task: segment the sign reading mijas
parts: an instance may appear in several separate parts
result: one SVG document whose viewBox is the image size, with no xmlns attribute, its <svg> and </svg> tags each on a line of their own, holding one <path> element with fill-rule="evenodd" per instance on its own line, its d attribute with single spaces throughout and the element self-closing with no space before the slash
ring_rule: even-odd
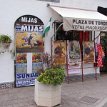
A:
<svg viewBox="0 0 107 107">
<path fill-rule="evenodd" d="M 15 28 L 16 32 L 42 32 L 43 30 L 43 23 L 41 23 L 40 19 L 36 17 L 34 17 L 30 15 L 26 15 L 24 16 L 19 18 L 16 22 L 17 22 Z"/>
</svg>

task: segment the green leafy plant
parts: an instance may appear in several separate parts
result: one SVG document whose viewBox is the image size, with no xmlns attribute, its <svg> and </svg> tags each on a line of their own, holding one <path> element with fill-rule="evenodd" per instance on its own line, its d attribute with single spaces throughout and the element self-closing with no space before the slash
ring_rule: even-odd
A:
<svg viewBox="0 0 107 107">
<path fill-rule="evenodd" d="M 107 73 L 107 32 L 101 32 L 106 35 L 105 36 L 101 36 L 100 41 L 101 39 L 101 44 L 103 48 L 105 55 L 105 57 L 103 59 L 103 65 L 104 65 L 101 69 L 100 68 L 101 72 Z"/>
<path fill-rule="evenodd" d="M 11 43 L 12 40 L 11 39 L 8 35 L 3 35 L 5 34 L 1 35 L 0 36 L 0 42 L 3 43 Z"/>
<path fill-rule="evenodd" d="M 40 75 L 37 79 L 38 81 L 44 84 L 51 85 L 60 85 L 63 81 L 65 76 L 64 69 L 60 67 L 54 67 L 50 68 L 44 69 L 46 70 L 42 73 Z"/>
</svg>

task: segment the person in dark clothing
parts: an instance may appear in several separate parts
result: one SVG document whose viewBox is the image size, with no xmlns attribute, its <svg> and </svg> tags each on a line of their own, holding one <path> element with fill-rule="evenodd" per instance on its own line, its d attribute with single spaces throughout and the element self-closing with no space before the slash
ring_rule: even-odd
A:
<svg viewBox="0 0 107 107">
<path fill-rule="evenodd" d="M 31 41 L 33 37 L 32 38 L 32 34 L 30 34 L 30 36 L 28 38 L 28 45 L 31 45 L 31 48 L 32 46 Z"/>
</svg>

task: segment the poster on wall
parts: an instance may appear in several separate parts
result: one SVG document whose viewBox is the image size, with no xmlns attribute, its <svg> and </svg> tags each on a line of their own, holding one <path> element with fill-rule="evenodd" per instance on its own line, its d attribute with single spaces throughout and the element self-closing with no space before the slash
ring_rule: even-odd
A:
<svg viewBox="0 0 107 107">
<path fill-rule="evenodd" d="M 29 32 L 31 33 L 27 32 L 20 32 L 16 33 L 16 52 L 43 52 L 43 42 L 42 35 L 38 34 L 40 33 L 34 32 Z"/>
<path fill-rule="evenodd" d="M 52 51 L 53 62 L 57 65 L 62 65 L 66 63 L 66 41 L 63 41 L 59 40 L 57 41 L 53 41 L 53 53 Z"/>
<path fill-rule="evenodd" d="M 16 75 L 16 87 L 25 86 L 34 85 L 35 79 L 42 71 L 42 67 L 43 65 L 41 57 L 41 54 L 33 53 L 26 53 L 28 54 L 24 53 L 19 53 L 15 55 L 17 56 L 16 59 L 16 72 L 17 70 Z M 32 66 L 29 64 L 32 63 Z M 31 68 L 31 73 L 30 71 Z"/>
<path fill-rule="evenodd" d="M 32 53 L 32 72 L 37 72 L 35 73 L 40 74 L 43 70 L 43 64 L 41 54 L 37 53 Z"/>
<path fill-rule="evenodd" d="M 84 63 L 94 63 L 94 42 L 85 41 L 87 42 L 83 42 L 83 59 Z"/>
<path fill-rule="evenodd" d="M 81 72 L 80 67 L 81 69 L 81 51 L 79 41 L 73 40 L 74 41 L 69 41 L 68 46 L 68 73 L 71 74 L 76 73 L 80 73 Z"/>
<path fill-rule="evenodd" d="M 14 28 L 15 28 L 15 38 L 16 54 L 16 64 L 15 62 L 16 74 L 15 79 L 16 83 L 16 87 L 27 86 L 34 85 L 35 81 L 35 79 L 38 75 L 38 73 L 42 68 L 43 63 L 42 65 L 41 59 L 40 57 L 44 50 L 44 45 L 42 36 L 44 28 L 44 24 L 43 23 L 38 17 L 30 15 L 25 15 L 20 17 L 16 20 Z"/>
<path fill-rule="evenodd" d="M 16 71 L 19 73 L 27 73 L 27 54 L 25 53 L 17 53 L 16 56 Z"/>
<path fill-rule="evenodd" d="M 15 30 L 16 46 L 16 52 L 43 52 L 43 39 L 42 37 L 44 25 L 42 21 L 37 17 L 30 15 L 25 15 L 20 17 L 16 20 L 15 25 Z"/>
</svg>

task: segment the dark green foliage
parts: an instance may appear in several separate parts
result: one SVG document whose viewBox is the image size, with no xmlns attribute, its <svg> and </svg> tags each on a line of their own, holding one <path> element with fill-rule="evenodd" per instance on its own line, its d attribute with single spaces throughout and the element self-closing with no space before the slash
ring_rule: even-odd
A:
<svg viewBox="0 0 107 107">
<path fill-rule="evenodd" d="M 101 37 L 100 41 L 101 39 L 101 44 L 103 48 L 105 55 L 104 59 L 103 60 L 103 65 L 104 65 L 101 69 L 101 71 L 107 72 L 107 32 L 103 32 L 105 33 L 105 36 L 101 36 Z"/>
<path fill-rule="evenodd" d="M 101 42 L 104 52 L 107 52 L 107 33 L 105 31 L 105 36 L 102 36 L 101 38 Z"/>
<path fill-rule="evenodd" d="M 0 35 L 0 42 L 5 43 L 11 43 L 12 40 L 11 39 L 8 35 Z"/>
<path fill-rule="evenodd" d="M 57 68 L 48 68 L 43 72 L 45 73 L 41 73 L 41 74 L 37 79 L 38 81 L 44 84 L 51 85 L 60 85 L 63 81 L 65 76 L 64 69 L 59 67 L 55 67 Z"/>
</svg>

